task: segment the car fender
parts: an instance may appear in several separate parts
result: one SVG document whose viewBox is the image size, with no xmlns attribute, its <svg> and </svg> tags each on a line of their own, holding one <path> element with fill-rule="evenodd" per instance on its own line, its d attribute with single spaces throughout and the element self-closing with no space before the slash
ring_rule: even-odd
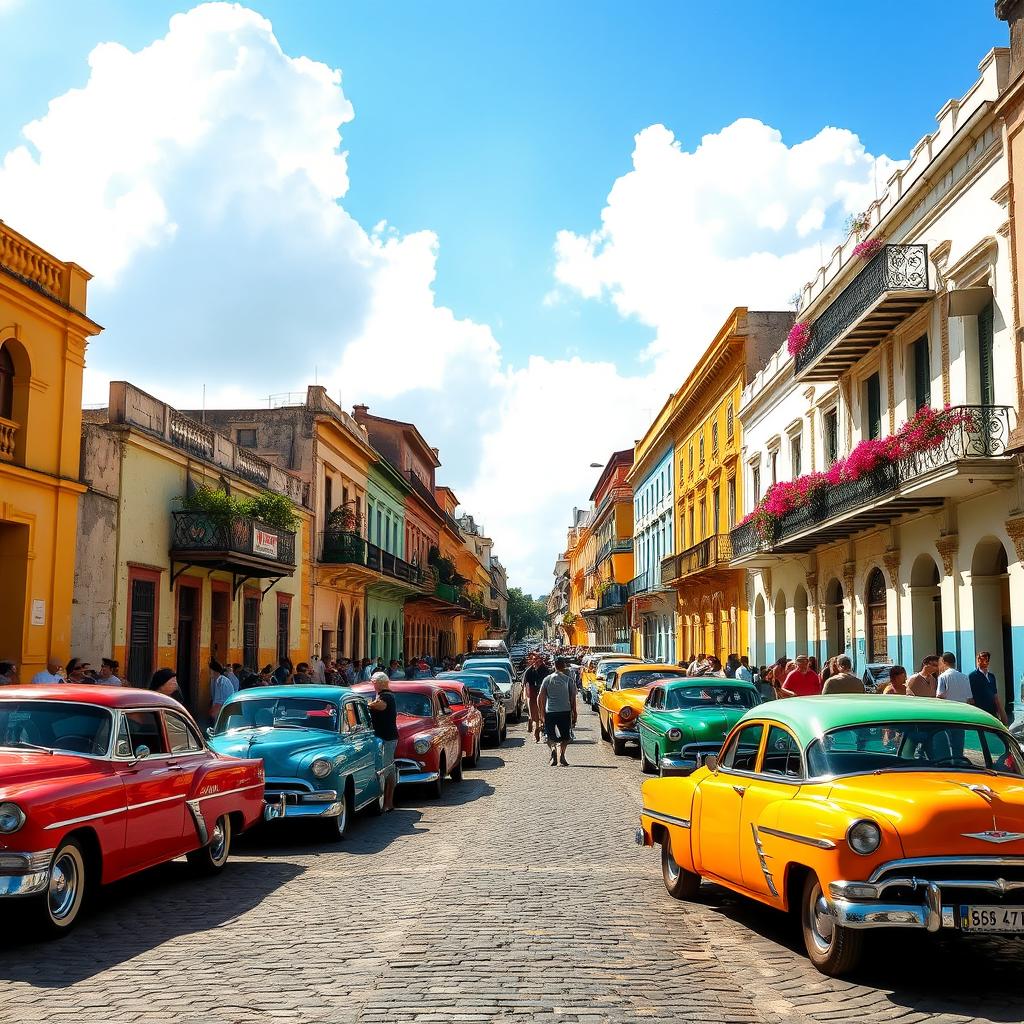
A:
<svg viewBox="0 0 1024 1024">
<path fill-rule="evenodd" d="M 673 854 L 677 863 L 686 870 L 696 871 L 693 852 L 692 825 L 698 806 L 698 790 L 690 777 L 649 778 L 642 786 L 642 800 L 641 823 L 645 841 L 649 845 L 659 843 L 666 831 L 670 837 Z"/>
<path fill-rule="evenodd" d="M 261 819 L 264 805 L 264 764 L 262 759 L 245 760 L 230 758 L 219 758 L 203 764 L 196 770 L 186 804 L 195 828 L 197 848 L 205 845 L 215 823 L 220 816 L 237 814 L 241 815 L 243 831 Z"/>
</svg>

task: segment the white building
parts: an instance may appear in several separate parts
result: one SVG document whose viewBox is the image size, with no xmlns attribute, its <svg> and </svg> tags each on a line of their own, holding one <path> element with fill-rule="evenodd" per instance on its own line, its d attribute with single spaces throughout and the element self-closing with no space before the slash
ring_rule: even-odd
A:
<svg viewBox="0 0 1024 1024">
<path fill-rule="evenodd" d="M 978 650 L 989 649 L 1005 702 L 1019 698 L 1024 653 L 1024 489 L 1018 420 L 1020 387 L 1008 233 L 1008 173 L 1001 124 L 993 107 L 1007 81 L 1008 50 L 991 51 L 980 64 L 981 77 L 962 99 L 949 101 L 938 113 L 938 130 L 924 137 L 855 230 L 803 291 L 798 321 L 809 325 L 809 340 L 793 359 L 783 347 L 744 390 L 739 413 L 743 425 L 746 514 L 773 483 L 828 469 L 866 439 L 892 436 L 925 405 L 936 411 L 942 441 L 815 491 L 812 499 L 768 524 L 745 523 L 732 532 L 733 565 L 749 568 L 750 655 L 759 665 L 804 650 L 825 657 L 848 652 L 860 670 L 871 661 L 917 666 L 924 655 L 951 649 L 969 672 Z M 854 249 L 869 238 L 882 247 L 866 256 Z"/>
</svg>

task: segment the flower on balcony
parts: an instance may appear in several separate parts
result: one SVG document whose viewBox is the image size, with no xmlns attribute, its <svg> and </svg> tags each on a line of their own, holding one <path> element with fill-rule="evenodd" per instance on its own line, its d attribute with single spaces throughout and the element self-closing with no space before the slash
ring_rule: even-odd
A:
<svg viewBox="0 0 1024 1024">
<path fill-rule="evenodd" d="M 787 336 L 787 348 L 790 355 L 796 357 L 806 346 L 809 342 L 811 337 L 811 327 L 810 323 L 804 322 L 797 322 L 793 324 Z"/>
<path fill-rule="evenodd" d="M 859 236 L 870 229 L 870 217 L 867 211 L 862 213 L 851 215 L 847 220 L 845 224 L 845 229 L 847 234 L 854 234 Z"/>
<path fill-rule="evenodd" d="M 857 244 L 853 251 L 853 256 L 858 257 L 866 262 L 876 255 L 885 244 L 884 238 L 874 237 L 863 241 Z"/>
</svg>

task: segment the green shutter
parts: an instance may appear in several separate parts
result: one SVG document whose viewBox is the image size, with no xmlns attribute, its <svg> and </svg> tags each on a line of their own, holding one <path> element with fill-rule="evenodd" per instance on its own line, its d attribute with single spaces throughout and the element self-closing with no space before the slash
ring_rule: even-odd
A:
<svg viewBox="0 0 1024 1024">
<path fill-rule="evenodd" d="M 916 410 L 925 406 L 930 404 L 930 357 L 928 337 L 926 335 L 916 340 L 913 346 L 915 393 Z"/>
<path fill-rule="evenodd" d="M 982 405 L 994 405 L 993 350 L 993 307 L 990 302 L 978 315 L 978 336 L 980 400 Z"/>
<path fill-rule="evenodd" d="M 879 438 L 881 434 L 881 412 L 880 381 L 879 374 L 875 373 L 866 381 L 868 416 L 868 436 L 873 439 Z"/>
</svg>

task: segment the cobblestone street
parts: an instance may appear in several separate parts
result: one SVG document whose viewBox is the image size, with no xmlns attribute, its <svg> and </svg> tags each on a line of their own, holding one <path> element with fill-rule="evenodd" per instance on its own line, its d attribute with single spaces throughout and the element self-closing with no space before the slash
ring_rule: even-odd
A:
<svg viewBox="0 0 1024 1024">
<path fill-rule="evenodd" d="M 824 979 L 797 952 L 799 936 L 786 920 L 705 885 L 700 906 L 678 905 L 662 889 L 656 852 L 636 848 L 632 839 L 642 777 L 635 759 L 614 757 L 598 739 L 595 717 L 584 708 L 570 770 L 548 768 L 544 748 L 525 741 L 521 725 L 437 805 L 410 793 L 401 809 L 384 819 L 359 819 L 342 845 L 320 845 L 314 834 L 280 827 L 251 836 L 239 846 L 220 880 L 196 881 L 182 861 L 111 887 L 77 932 L 60 944 L 23 946 L 6 928 L 0 952 L 0 1022 L 53 1024 L 294 1021 L 314 1022 L 467 1021 L 817 1021 L 848 1020 L 1024 1021 L 1020 984 L 1024 943 L 930 941 L 916 936 L 879 939 L 875 972 L 854 984 Z"/>
</svg>

